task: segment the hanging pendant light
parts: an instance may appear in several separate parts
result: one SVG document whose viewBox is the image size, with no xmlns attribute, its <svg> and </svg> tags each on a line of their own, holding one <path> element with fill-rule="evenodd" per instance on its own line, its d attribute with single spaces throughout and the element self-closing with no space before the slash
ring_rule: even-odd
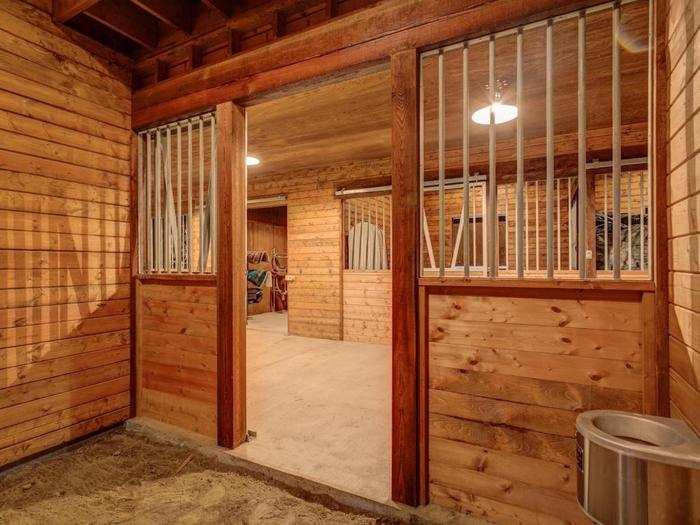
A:
<svg viewBox="0 0 700 525">
<path fill-rule="evenodd" d="M 501 86 L 505 85 L 504 81 L 499 81 L 494 97 L 494 102 L 475 111 L 472 115 L 472 121 L 478 124 L 485 125 L 490 125 L 491 114 L 493 114 L 495 124 L 500 124 L 511 121 L 518 117 L 518 110 L 517 106 L 505 104 L 501 101 L 502 95 L 500 90 Z"/>
</svg>

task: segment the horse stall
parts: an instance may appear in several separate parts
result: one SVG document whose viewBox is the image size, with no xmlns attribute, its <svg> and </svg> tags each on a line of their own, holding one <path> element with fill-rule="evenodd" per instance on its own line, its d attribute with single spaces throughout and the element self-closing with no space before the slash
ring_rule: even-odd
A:
<svg viewBox="0 0 700 525">
<path fill-rule="evenodd" d="M 0 523 L 191 522 L 300 523 L 695 523 L 700 517 L 700 334 L 698 222 L 698 64 L 699 0 L 488 0 L 484 1 L 396 0 L 0 0 Z M 637 434 L 637 426 L 654 423 L 668 433 Z M 596 451 L 598 446 L 616 451 L 619 461 Z"/>
</svg>

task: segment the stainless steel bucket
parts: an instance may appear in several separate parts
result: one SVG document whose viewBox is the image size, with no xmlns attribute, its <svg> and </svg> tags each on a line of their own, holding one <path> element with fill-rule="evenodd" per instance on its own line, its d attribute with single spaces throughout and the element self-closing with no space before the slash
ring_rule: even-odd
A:
<svg viewBox="0 0 700 525">
<path fill-rule="evenodd" d="M 577 437 L 578 501 L 584 511 L 594 522 L 606 525 L 671 524 L 700 523 L 700 440 L 685 423 L 677 420 L 616 411 L 588 411 L 579 415 L 576 423 Z"/>
</svg>

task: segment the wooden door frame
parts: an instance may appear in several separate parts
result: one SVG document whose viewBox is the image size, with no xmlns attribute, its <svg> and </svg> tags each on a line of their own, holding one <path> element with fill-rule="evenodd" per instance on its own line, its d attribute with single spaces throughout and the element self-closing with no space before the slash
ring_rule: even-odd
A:
<svg viewBox="0 0 700 525">
<path fill-rule="evenodd" d="M 246 163 L 247 141 L 245 109 L 230 101 L 216 105 L 217 145 L 216 153 L 217 165 L 217 220 L 219 241 L 217 247 L 217 440 L 221 447 L 234 448 L 244 442 L 247 434 L 246 417 L 246 318 L 247 310 L 245 266 L 247 254 L 247 174 Z"/>
</svg>

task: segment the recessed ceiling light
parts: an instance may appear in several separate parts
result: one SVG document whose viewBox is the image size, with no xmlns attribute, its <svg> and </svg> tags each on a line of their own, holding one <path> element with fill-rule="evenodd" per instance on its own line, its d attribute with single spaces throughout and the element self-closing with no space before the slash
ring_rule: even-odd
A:
<svg viewBox="0 0 700 525">
<path fill-rule="evenodd" d="M 472 119 L 475 123 L 483 125 L 490 125 L 491 113 L 493 113 L 495 124 L 501 124 L 512 120 L 518 117 L 518 108 L 513 105 L 504 104 L 499 101 L 497 101 L 492 104 L 475 111 L 472 116 Z"/>
<path fill-rule="evenodd" d="M 246 159 L 246 165 L 249 166 L 256 166 L 260 164 L 260 160 L 256 157 L 252 156 L 247 156 Z"/>
</svg>

